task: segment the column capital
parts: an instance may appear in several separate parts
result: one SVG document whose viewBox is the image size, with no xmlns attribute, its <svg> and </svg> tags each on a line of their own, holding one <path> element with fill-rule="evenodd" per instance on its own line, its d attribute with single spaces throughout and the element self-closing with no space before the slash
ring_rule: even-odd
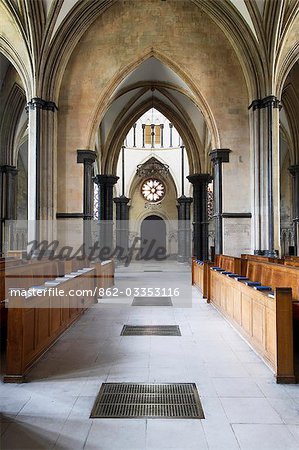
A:
<svg viewBox="0 0 299 450">
<path fill-rule="evenodd" d="M 248 108 L 249 109 L 251 109 L 252 107 L 253 111 L 254 111 L 258 109 L 262 109 L 267 107 L 271 105 L 272 106 L 275 108 L 277 108 L 281 109 L 281 103 L 279 99 L 275 96 L 273 95 L 269 95 L 262 99 L 257 99 L 253 100 Z"/>
<path fill-rule="evenodd" d="M 94 163 L 97 157 L 96 151 L 85 149 L 82 150 L 78 149 L 77 152 L 77 163 L 92 164 Z"/>
<path fill-rule="evenodd" d="M 193 186 L 203 184 L 208 184 L 212 181 L 213 177 L 209 174 L 207 173 L 200 173 L 196 174 L 193 174 L 186 177 Z"/>
<path fill-rule="evenodd" d="M 231 152 L 231 150 L 229 149 L 214 149 L 209 152 L 209 155 L 213 164 L 229 162 L 229 155 Z"/>
<path fill-rule="evenodd" d="M 271 105 L 272 106 L 275 108 L 281 108 L 281 104 L 279 99 L 275 96 L 273 95 L 269 95 L 261 100 L 261 107 L 267 107 Z"/>
<path fill-rule="evenodd" d="M 177 197 L 177 201 L 179 205 L 184 204 L 191 204 L 193 202 L 193 198 L 191 197 L 187 197 L 184 195 L 183 195 L 178 198 Z"/>
<path fill-rule="evenodd" d="M 130 200 L 130 198 L 128 198 L 124 195 L 119 196 L 121 197 L 117 197 L 113 198 L 113 201 L 117 204 L 128 204 Z"/>
<path fill-rule="evenodd" d="M 100 186 L 106 185 L 107 186 L 112 186 L 116 184 L 119 178 L 118 176 L 105 174 L 97 174 L 93 179 L 94 183 Z"/>
<path fill-rule="evenodd" d="M 56 102 L 45 100 L 39 97 L 34 97 L 28 102 L 26 107 L 27 113 L 30 108 L 31 110 L 38 109 L 46 110 L 54 112 L 59 109 L 57 107 L 55 103 Z"/>
<path fill-rule="evenodd" d="M 289 167 L 288 170 L 290 174 L 294 177 L 297 175 L 298 177 L 299 173 L 299 165 L 293 165 Z"/>
<path fill-rule="evenodd" d="M 262 107 L 262 100 L 260 99 L 256 99 L 252 101 L 248 108 L 249 109 L 251 109 L 252 107 L 253 111 L 254 111 L 258 109 L 261 109 Z"/>
<path fill-rule="evenodd" d="M 17 175 L 18 171 L 19 170 L 15 167 L 17 166 L 7 165 L 2 165 L 4 166 L 0 166 L 0 172 L 5 173 L 9 173 L 13 175 Z"/>
</svg>

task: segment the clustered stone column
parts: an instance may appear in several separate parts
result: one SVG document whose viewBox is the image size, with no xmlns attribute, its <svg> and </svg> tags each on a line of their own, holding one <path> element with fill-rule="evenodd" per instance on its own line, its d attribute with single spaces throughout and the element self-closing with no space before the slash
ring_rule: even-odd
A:
<svg viewBox="0 0 299 450">
<path fill-rule="evenodd" d="M 280 224 L 279 223 L 279 204 L 280 200 L 279 191 L 279 153 L 277 148 L 279 140 L 279 118 L 280 102 L 273 94 L 262 99 L 257 99 L 252 102 L 248 109 L 252 109 L 254 148 L 254 229 L 255 253 L 267 255 L 272 257 L 276 255 L 275 247 L 279 245 Z"/>
<path fill-rule="evenodd" d="M 186 177 L 193 186 L 193 256 L 197 259 L 202 261 L 207 260 L 209 255 L 208 248 L 208 184 L 211 182 L 212 178 L 210 174 L 194 174 Z"/>
<path fill-rule="evenodd" d="M 55 147 L 55 126 L 57 119 L 55 112 L 57 108 L 54 102 L 45 100 L 38 97 L 34 97 L 28 103 L 26 109 L 28 116 L 28 242 L 35 240 L 41 241 L 46 240 L 51 242 L 55 233 L 54 217 L 55 211 L 55 200 L 53 187 L 55 183 L 55 154 L 53 150 Z M 37 256 L 38 251 L 34 252 Z"/>
<path fill-rule="evenodd" d="M 83 180 L 83 241 L 86 247 L 87 248 L 91 247 L 92 243 L 91 228 L 91 221 L 93 217 L 93 207 L 94 209 L 93 200 L 94 196 L 93 181 L 93 165 L 96 159 L 96 152 L 91 150 L 77 150 L 77 163 L 82 163 L 84 171 Z"/>
<path fill-rule="evenodd" d="M 39 220 L 44 217 L 42 213 L 44 209 L 49 210 L 48 199 L 48 188 L 46 185 L 47 182 L 52 182 L 52 172 L 53 168 L 51 165 L 53 158 L 49 155 L 53 153 L 53 146 L 51 140 L 53 137 L 53 117 L 49 117 L 49 114 L 55 112 L 57 108 L 54 102 L 35 97 L 27 105 L 26 109 L 29 115 L 29 136 L 28 159 L 28 197 L 29 201 L 28 210 L 28 220 Z M 45 196 L 45 202 L 41 201 Z M 44 171 L 46 176 L 44 177 Z"/>
<path fill-rule="evenodd" d="M 290 167 L 289 166 L 289 171 L 292 176 L 293 182 L 293 213 L 294 233 L 294 239 L 295 255 L 299 255 L 298 241 L 299 235 L 299 165 L 294 165 Z"/>
<path fill-rule="evenodd" d="M 178 205 L 177 204 L 178 214 L 178 262 L 188 262 L 190 258 L 191 254 L 191 238 L 190 219 L 191 213 L 190 215 L 191 204 L 193 200 L 191 197 L 187 197 L 183 195 L 177 199 Z"/>
<path fill-rule="evenodd" d="M 113 251 L 113 187 L 117 182 L 119 178 L 114 175 L 103 174 L 95 176 L 94 181 L 98 186 L 99 190 L 99 215 L 100 237 L 100 249 L 106 248 L 107 252 L 101 252 L 103 259 L 109 259 Z"/>
<path fill-rule="evenodd" d="M 0 219 L 1 223 L 0 230 L 0 255 L 2 255 L 4 251 L 3 241 L 4 239 L 4 231 L 5 221 L 14 220 L 16 219 L 16 194 L 17 190 L 16 186 L 17 178 L 17 173 L 18 171 L 15 166 L 8 165 L 0 166 L 0 185 L 1 189 L 0 206 Z"/>
<path fill-rule="evenodd" d="M 215 230 L 215 254 L 222 254 L 223 250 L 223 211 L 222 206 L 223 202 L 222 195 L 222 163 L 229 163 L 229 153 L 232 151 L 228 149 L 213 149 L 209 154 L 214 167 L 214 208 Z"/>
</svg>

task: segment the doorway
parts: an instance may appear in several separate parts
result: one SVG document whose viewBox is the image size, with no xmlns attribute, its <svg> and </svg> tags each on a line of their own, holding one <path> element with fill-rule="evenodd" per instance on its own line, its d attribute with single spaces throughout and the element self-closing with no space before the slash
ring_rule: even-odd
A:
<svg viewBox="0 0 299 450">
<path fill-rule="evenodd" d="M 150 215 L 143 220 L 141 224 L 141 249 L 140 253 L 142 258 L 146 260 L 160 260 L 165 259 L 166 255 L 166 224 L 164 220 L 160 217 L 156 215 Z"/>
</svg>

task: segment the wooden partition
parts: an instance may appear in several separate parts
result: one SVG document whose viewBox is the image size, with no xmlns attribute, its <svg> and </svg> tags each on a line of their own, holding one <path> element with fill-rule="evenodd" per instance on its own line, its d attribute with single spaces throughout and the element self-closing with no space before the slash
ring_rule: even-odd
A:
<svg viewBox="0 0 299 450">
<path fill-rule="evenodd" d="M 64 277 L 64 281 L 54 287 L 50 287 L 40 296 L 25 297 L 9 295 L 9 288 L 16 288 L 29 289 L 33 286 L 41 286 L 45 281 L 59 278 L 68 273 L 69 265 L 63 268 L 61 262 L 40 261 L 6 269 L 5 274 L 6 281 L 5 288 L 5 297 L 10 299 L 7 310 L 8 315 L 7 328 L 7 356 L 5 382 L 23 382 L 27 373 L 40 356 L 44 354 L 57 339 L 94 301 L 94 295 L 98 294 L 98 289 L 103 286 L 108 287 L 113 284 L 114 270 L 114 263 L 111 261 L 103 263 L 99 262 L 93 264 L 88 272 L 81 272 L 74 278 Z M 81 263 L 76 262 L 75 266 L 77 270 Z"/>
<path fill-rule="evenodd" d="M 229 320 L 264 359 L 272 369 L 278 383 L 295 383 L 294 368 L 293 335 L 292 306 L 292 292 L 291 288 L 276 288 L 274 298 L 270 298 L 267 294 L 257 291 L 241 282 L 215 271 L 210 268 L 210 300 L 221 313 Z"/>
</svg>

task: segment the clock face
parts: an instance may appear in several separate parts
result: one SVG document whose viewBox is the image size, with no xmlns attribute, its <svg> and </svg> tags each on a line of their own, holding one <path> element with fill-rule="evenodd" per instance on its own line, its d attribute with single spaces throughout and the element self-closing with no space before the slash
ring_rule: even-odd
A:
<svg viewBox="0 0 299 450">
<path fill-rule="evenodd" d="M 141 188 L 141 192 L 144 198 L 149 202 L 154 203 L 158 202 L 162 200 L 165 194 L 165 189 L 164 185 L 160 180 L 152 178 L 150 178 L 143 183 Z"/>
</svg>

